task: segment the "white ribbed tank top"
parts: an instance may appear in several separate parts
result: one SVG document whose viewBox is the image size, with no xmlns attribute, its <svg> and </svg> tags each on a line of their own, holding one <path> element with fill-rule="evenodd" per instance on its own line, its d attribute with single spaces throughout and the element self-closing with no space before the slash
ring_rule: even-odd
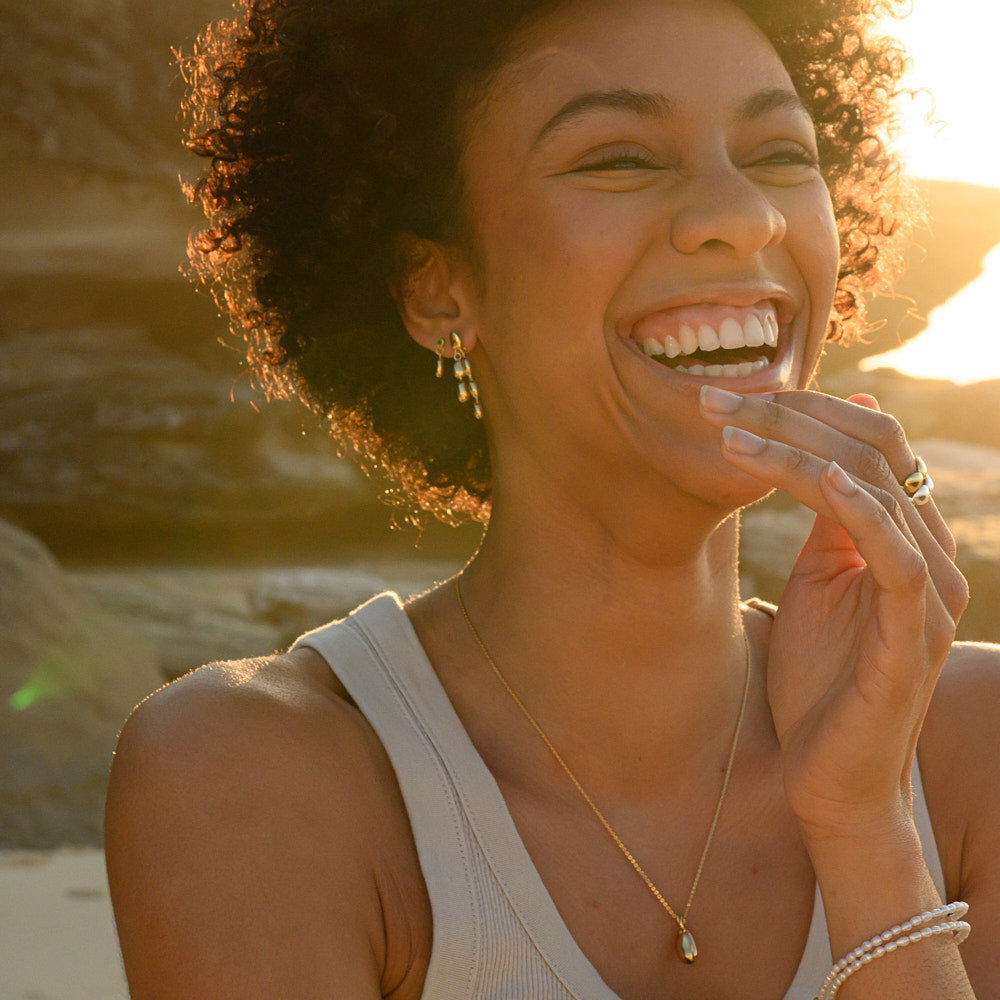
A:
<svg viewBox="0 0 1000 1000">
<path fill-rule="evenodd" d="M 408 813 L 432 909 L 434 943 L 421 1000 L 619 1000 L 576 944 L 546 889 L 520 837 L 497 784 L 463 728 L 395 594 L 381 594 L 344 619 L 308 633 L 295 644 L 312 648 L 326 660 L 384 745 L 395 772 Z M 818 887 L 812 923 L 800 966 L 784 1000 L 811 1000 L 833 962 Z M 915 818 L 929 868 L 940 893 L 944 893 L 942 872 L 916 764 L 913 772 Z"/>
</svg>

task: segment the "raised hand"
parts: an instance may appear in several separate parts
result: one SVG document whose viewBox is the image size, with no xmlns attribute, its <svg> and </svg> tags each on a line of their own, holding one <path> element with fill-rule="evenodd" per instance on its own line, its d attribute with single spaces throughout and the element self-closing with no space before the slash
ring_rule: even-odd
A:
<svg viewBox="0 0 1000 1000">
<path fill-rule="evenodd" d="M 916 508 L 900 484 L 915 469 L 915 458 L 897 421 L 879 411 L 873 398 L 859 395 L 846 401 L 810 391 L 781 392 L 772 397 L 737 396 L 706 386 L 702 391 L 702 412 L 707 420 L 723 428 L 722 453 L 730 463 L 771 486 L 783 490 L 816 512 L 816 521 L 789 578 L 773 628 L 768 663 L 768 691 L 775 727 L 782 748 L 786 795 L 809 838 L 867 838 L 886 831 L 909 814 L 910 771 L 921 724 L 968 598 L 967 585 L 953 562 L 955 544 L 933 502 Z"/>
</svg>

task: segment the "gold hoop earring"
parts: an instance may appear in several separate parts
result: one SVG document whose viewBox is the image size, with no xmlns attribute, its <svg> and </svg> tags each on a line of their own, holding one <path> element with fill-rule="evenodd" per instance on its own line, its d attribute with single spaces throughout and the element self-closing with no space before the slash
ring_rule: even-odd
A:
<svg viewBox="0 0 1000 1000">
<path fill-rule="evenodd" d="M 462 404 L 472 399 L 475 418 L 480 421 L 483 417 L 483 412 L 479 399 L 478 388 L 472 376 L 470 364 L 462 346 L 461 337 L 453 331 L 450 335 L 452 351 L 454 376 L 458 382 L 458 399 Z M 443 377 L 445 343 L 443 339 L 439 339 L 436 347 L 437 362 L 436 377 Z"/>
</svg>

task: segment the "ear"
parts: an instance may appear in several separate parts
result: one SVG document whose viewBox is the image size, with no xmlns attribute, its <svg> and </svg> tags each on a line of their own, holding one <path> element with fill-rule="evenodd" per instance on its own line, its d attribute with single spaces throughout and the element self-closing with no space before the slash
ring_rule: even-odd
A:
<svg viewBox="0 0 1000 1000">
<path fill-rule="evenodd" d="M 411 337 L 419 344 L 433 351 L 441 339 L 448 345 L 451 332 L 458 332 L 467 351 L 476 343 L 475 326 L 471 317 L 472 287 L 470 267 L 455 252 L 434 241 L 418 237 L 411 233 L 401 233 L 394 238 L 397 277 L 392 282 L 390 288 L 401 318 Z"/>
</svg>

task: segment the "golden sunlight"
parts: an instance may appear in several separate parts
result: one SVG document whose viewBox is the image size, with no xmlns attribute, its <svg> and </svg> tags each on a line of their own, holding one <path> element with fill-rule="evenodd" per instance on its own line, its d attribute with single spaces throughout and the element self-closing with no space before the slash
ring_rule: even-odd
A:
<svg viewBox="0 0 1000 1000">
<path fill-rule="evenodd" d="M 996 47 L 992 16 L 979 0 L 914 0 L 914 10 L 905 20 L 888 23 L 887 29 L 903 41 L 912 56 L 911 86 L 927 88 L 933 96 L 917 94 L 907 108 L 906 128 L 900 143 L 912 175 L 1000 188 L 1000 131 L 995 97 Z M 1000 252 L 993 250 L 984 262 L 982 274 L 947 302 L 930 313 L 928 329 L 898 350 L 863 360 L 862 369 L 893 367 L 913 377 L 948 379 L 958 383 L 1000 378 L 1000 325 L 994 305 L 1000 282 Z"/>
<path fill-rule="evenodd" d="M 997 20 L 979 0 L 914 0 L 914 9 L 906 19 L 890 22 L 886 28 L 903 41 L 912 57 L 911 83 L 914 88 L 927 88 L 933 96 L 933 106 L 927 94 L 917 94 L 908 108 L 906 133 L 901 143 L 912 172 L 917 176 L 961 181 L 1000 187 L 1000 134 L 995 96 Z M 928 125 L 925 118 L 932 110 L 934 122 Z"/>
<path fill-rule="evenodd" d="M 1000 378 L 1000 318 L 997 314 L 995 303 L 1000 283 L 1000 244 L 992 249 L 984 260 L 982 274 L 941 306 L 931 311 L 927 329 L 899 348 L 887 353 L 862 359 L 860 366 L 862 370 L 872 370 L 882 367 L 892 367 L 912 377 L 946 379 L 958 384 Z"/>
</svg>

